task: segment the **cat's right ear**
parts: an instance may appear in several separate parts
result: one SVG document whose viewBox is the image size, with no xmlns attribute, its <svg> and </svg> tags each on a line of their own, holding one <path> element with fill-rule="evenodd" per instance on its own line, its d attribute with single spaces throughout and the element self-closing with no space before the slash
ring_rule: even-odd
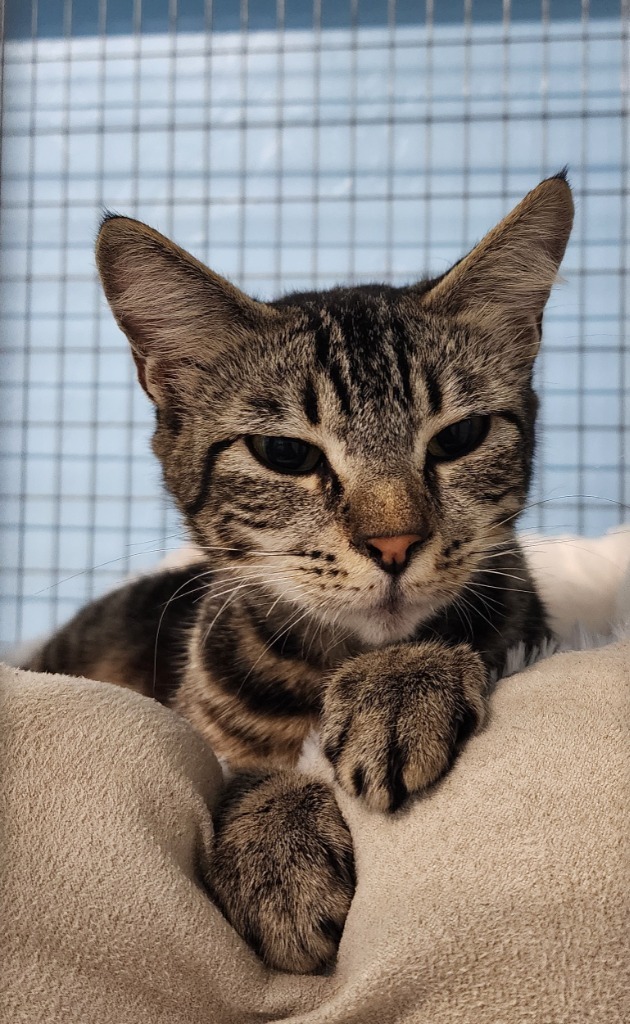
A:
<svg viewBox="0 0 630 1024">
<path fill-rule="evenodd" d="M 96 245 L 96 261 L 105 294 L 117 322 L 129 340 L 141 383 L 148 395 L 158 406 L 166 400 L 163 382 L 168 376 L 170 392 L 190 377 L 190 367 L 193 363 L 211 366 L 213 361 L 231 346 L 241 344 L 246 337 L 260 332 L 263 326 L 278 316 L 275 310 L 250 298 L 229 282 L 209 269 L 184 250 L 152 228 L 131 218 L 107 215 L 102 223 Z"/>
</svg>

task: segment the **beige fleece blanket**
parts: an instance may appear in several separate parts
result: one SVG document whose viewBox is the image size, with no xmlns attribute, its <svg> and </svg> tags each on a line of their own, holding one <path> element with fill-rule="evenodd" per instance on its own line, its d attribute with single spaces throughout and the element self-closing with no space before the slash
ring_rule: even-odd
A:
<svg viewBox="0 0 630 1024">
<path fill-rule="evenodd" d="M 627 1020 L 629 877 L 625 829 L 630 799 L 627 756 L 630 644 L 622 642 L 595 652 L 561 654 L 501 683 L 493 699 L 490 726 L 472 741 L 440 788 L 391 820 L 365 812 L 359 803 L 340 798 L 356 844 L 359 883 L 332 976 L 300 977 L 267 971 L 208 900 L 201 878 L 210 869 L 211 809 L 221 782 L 216 759 L 181 718 L 149 700 L 114 686 L 2 669 L 2 924 L 0 1019 L 5 1024 L 241 1024 L 275 1021 L 341 1024 L 491 1024 L 611 1024 Z"/>
</svg>

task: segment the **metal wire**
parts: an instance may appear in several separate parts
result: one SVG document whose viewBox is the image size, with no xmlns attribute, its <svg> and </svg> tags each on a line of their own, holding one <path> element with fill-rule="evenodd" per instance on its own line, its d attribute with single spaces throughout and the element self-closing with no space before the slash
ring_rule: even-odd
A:
<svg viewBox="0 0 630 1024">
<path fill-rule="evenodd" d="M 95 275 L 91 248 L 101 212 L 106 207 L 145 219 L 262 299 L 283 291 L 378 279 L 401 284 L 451 263 L 542 177 L 569 163 L 577 204 L 576 227 L 564 266 L 565 286 L 550 299 L 538 378 L 543 403 L 539 464 L 527 526 L 598 533 L 629 518 L 628 238 L 630 193 L 628 112 L 630 0 L 576 3 L 574 13 L 547 0 L 502 1 L 482 17 L 474 0 L 417 5 L 403 0 L 290 0 L 186 0 L 79 3 L 75 0 L 7 0 L 3 64 L 0 224 L 2 364 L 0 376 L 0 646 L 49 630 L 84 601 L 182 542 L 182 526 L 161 490 L 158 469 L 148 447 L 152 413 L 136 382 L 125 342 L 113 324 Z"/>
</svg>

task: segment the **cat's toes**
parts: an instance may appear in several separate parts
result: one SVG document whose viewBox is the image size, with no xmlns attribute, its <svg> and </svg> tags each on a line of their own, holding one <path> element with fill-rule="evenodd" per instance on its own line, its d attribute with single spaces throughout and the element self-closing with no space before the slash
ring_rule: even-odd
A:
<svg viewBox="0 0 630 1024">
<path fill-rule="evenodd" d="M 408 797 L 429 787 L 448 771 L 463 743 L 484 721 L 486 707 L 484 693 L 486 678 L 480 658 L 466 646 L 450 648 L 428 643 L 386 649 L 357 658 L 333 677 L 325 696 L 322 735 L 324 752 L 333 765 L 337 781 L 349 794 L 361 798 L 373 810 L 390 813 L 400 808 Z"/>
<path fill-rule="evenodd" d="M 215 820 L 215 845 L 209 887 L 213 897 L 235 929 L 270 967 L 303 974 L 322 968 L 334 959 L 355 888 L 354 857 L 351 836 L 329 787 L 288 770 L 261 775 L 239 776 L 229 785 Z"/>
</svg>

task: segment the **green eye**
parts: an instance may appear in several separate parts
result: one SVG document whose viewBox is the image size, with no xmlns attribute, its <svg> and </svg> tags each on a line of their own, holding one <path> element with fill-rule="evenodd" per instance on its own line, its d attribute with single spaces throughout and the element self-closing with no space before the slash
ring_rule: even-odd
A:
<svg viewBox="0 0 630 1024">
<path fill-rule="evenodd" d="M 490 416 L 475 415 L 457 422 L 443 429 L 429 442 L 428 451 L 436 460 L 454 460 L 467 454 L 479 445 L 486 437 L 490 424 Z"/>
<path fill-rule="evenodd" d="M 250 450 L 259 461 L 275 471 L 290 474 L 307 474 L 314 470 L 322 459 L 322 451 L 315 446 L 296 438 L 256 435 L 245 438 Z"/>
</svg>

